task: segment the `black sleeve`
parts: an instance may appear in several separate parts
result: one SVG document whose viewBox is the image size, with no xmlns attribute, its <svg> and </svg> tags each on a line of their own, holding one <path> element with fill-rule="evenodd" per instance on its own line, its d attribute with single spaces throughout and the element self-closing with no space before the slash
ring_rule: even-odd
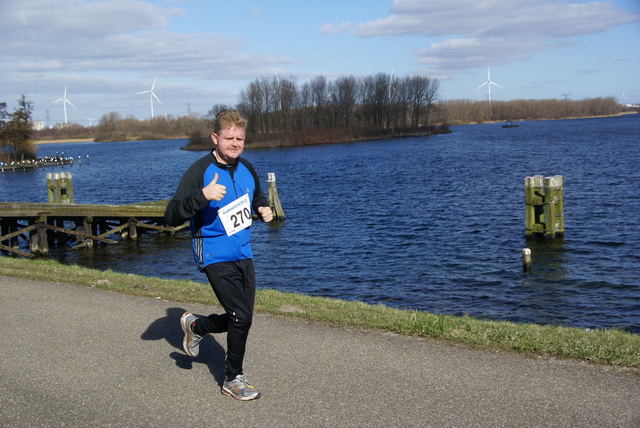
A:
<svg viewBox="0 0 640 428">
<path fill-rule="evenodd" d="M 181 225 L 195 215 L 200 210 L 206 206 L 209 202 L 202 193 L 204 168 L 209 164 L 203 159 L 193 164 L 184 174 L 178 186 L 174 196 L 169 202 L 164 213 L 164 220 L 167 225 L 174 226 Z"/>
</svg>

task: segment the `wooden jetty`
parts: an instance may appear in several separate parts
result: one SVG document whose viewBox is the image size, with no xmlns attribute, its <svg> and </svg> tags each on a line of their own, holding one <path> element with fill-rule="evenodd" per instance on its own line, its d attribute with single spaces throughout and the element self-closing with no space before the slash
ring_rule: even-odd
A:
<svg viewBox="0 0 640 428">
<path fill-rule="evenodd" d="M 74 163 L 74 159 L 70 157 L 52 156 L 48 156 L 34 160 L 28 160 L 5 162 L 0 162 L 0 172 L 23 170 L 31 170 L 43 167 L 51 167 L 61 165 L 69 165 Z M 79 157 L 79 162 L 81 161 Z"/>
<path fill-rule="evenodd" d="M 72 177 L 70 173 L 47 173 L 48 203 L 28 203 L 0 202 L 0 250 L 24 257 L 35 257 L 39 254 L 48 255 L 50 244 L 66 244 L 75 240 L 72 250 L 85 247 L 93 248 L 95 242 L 106 243 L 116 243 L 124 239 L 137 239 L 139 231 L 153 230 L 172 234 L 187 227 L 189 222 L 176 227 L 168 226 L 164 223 L 164 213 L 169 200 L 124 205 L 74 204 Z M 275 184 L 275 174 L 269 173 L 268 201 L 273 211 L 275 220 L 284 220 L 284 214 Z M 22 250 L 28 245 L 30 252 Z M 24 241 L 21 247 L 20 239 Z"/>
<path fill-rule="evenodd" d="M 22 203 L 0 202 L 0 249 L 16 255 L 32 258 L 39 254 L 47 254 L 52 243 L 65 243 L 76 240 L 71 249 L 86 247 L 92 248 L 95 242 L 116 243 L 123 239 L 137 239 L 140 230 L 153 230 L 172 234 L 188 226 L 188 222 L 178 227 L 165 226 L 164 221 L 164 212 L 168 201 L 158 201 L 146 203 L 125 205 L 101 205 L 58 203 Z M 28 244 L 30 253 L 20 249 L 20 239 Z"/>
</svg>

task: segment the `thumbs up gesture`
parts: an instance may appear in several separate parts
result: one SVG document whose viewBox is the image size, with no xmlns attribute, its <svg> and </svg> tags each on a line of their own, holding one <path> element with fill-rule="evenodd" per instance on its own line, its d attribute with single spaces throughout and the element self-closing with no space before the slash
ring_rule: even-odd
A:
<svg viewBox="0 0 640 428">
<path fill-rule="evenodd" d="M 223 198 L 226 193 L 226 187 L 223 185 L 217 183 L 218 178 L 218 174 L 216 172 L 212 181 L 206 186 L 202 190 L 204 195 L 207 200 L 214 200 L 219 201 Z"/>
</svg>

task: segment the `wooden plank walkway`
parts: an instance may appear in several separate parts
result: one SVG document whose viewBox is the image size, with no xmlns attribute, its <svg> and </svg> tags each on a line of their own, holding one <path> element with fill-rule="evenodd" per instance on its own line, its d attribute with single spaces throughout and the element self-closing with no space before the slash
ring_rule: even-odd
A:
<svg viewBox="0 0 640 428">
<path fill-rule="evenodd" d="M 49 246 L 55 243 L 62 244 L 75 240 L 75 244 L 70 249 L 93 247 L 95 242 L 116 243 L 124 239 L 137 239 L 139 230 L 153 230 L 172 234 L 187 227 L 188 223 L 175 227 L 164 225 L 164 212 L 168 201 L 155 201 L 153 202 L 125 205 L 112 205 L 0 202 L 0 249 L 15 255 L 32 258 L 40 254 L 48 254 Z M 30 251 L 24 251 L 20 245 L 20 239 L 27 243 Z"/>
</svg>

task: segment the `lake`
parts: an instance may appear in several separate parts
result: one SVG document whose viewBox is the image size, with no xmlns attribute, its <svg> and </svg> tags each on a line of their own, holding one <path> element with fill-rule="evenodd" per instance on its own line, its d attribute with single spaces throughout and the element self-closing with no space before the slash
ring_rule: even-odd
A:
<svg viewBox="0 0 640 428">
<path fill-rule="evenodd" d="M 253 163 L 260 176 L 265 194 L 267 173 L 273 171 L 287 220 L 277 224 L 254 223 L 252 237 L 258 287 L 454 315 L 467 315 L 484 319 L 593 328 L 618 328 L 640 334 L 640 114 L 612 118 L 519 122 L 519 127 L 502 129 L 502 124 L 452 126 L 453 134 L 305 147 L 249 150 L 243 155 Z M 0 174 L 0 200 L 15 202 L 47 202 L 45 173 L 65 171 L 72 172 L 75 202 L 121 204 L 171 198 L 183 171 L 204 153 L 178 150 L 187 140 L 104 143 L 65 143 L 40 145 L 38 156 L 62 154 L 76 158 L 76 165 Z M 52 250 L 50 256 L 64 263 L 165 278 L 207 281 L 193 263 L 188 232 L 172 237 L 150 233 L 137 241 L 70 252 Z M 527 240 L 524 236 L 524 177 L 536 175 L 564 175 L 565 234 L 563 238 Z M 522 271 L 521 250 L 527 246 L 533 250 L 532 270 Z"/>
</svg>

